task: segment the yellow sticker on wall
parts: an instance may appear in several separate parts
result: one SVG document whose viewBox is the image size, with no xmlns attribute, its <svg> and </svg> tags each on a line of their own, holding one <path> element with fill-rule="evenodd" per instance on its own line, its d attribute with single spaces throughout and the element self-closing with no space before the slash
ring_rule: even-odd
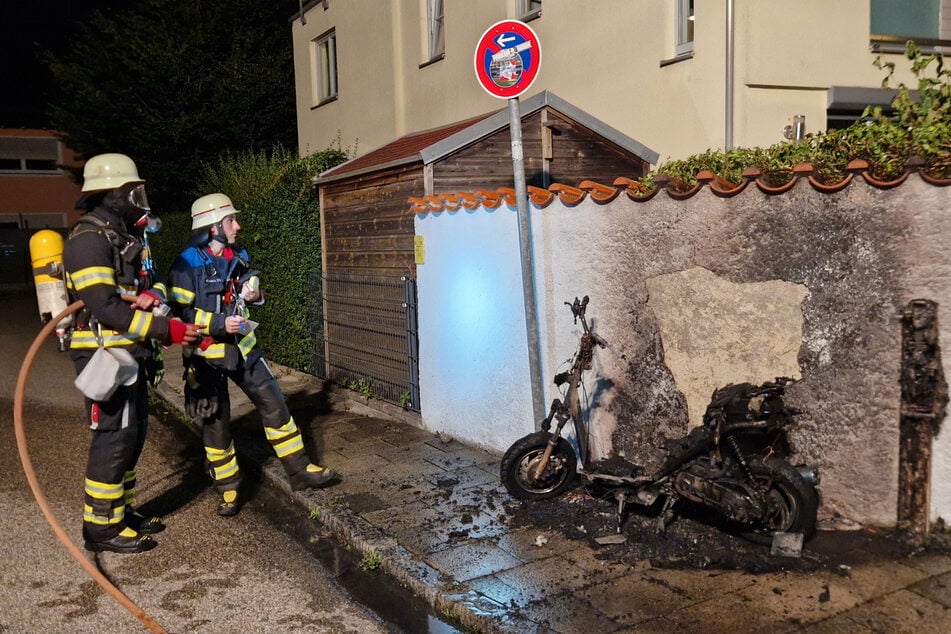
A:
<svg viewBox="0 0 951 634">
<path fill-rule="evenodd" d="M 425 263 L 425 243 L 424 236 L 414 236 L 414 252 L 415 264 L 420 265 Z"/>
</svg>

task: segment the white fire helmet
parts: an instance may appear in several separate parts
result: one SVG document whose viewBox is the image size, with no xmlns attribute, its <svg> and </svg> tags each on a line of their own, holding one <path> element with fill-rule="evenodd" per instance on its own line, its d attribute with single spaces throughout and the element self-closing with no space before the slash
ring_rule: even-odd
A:
<svg viewBox="0 0 951 634">
<path fill-rule="evenodd" d="M 81 192 L 93 192 L 114 189 L 131 182 L 145 182 L 139 177 L 135 163 L 127 155 L 116 153 L 108 153 L 94 156 L 87 161 L 84 167 L 84 180 Z"/>
<path fill-rule="evenodd" d="M 192 205 L 191 211 L 192 223 L 192 231 L 211 226 L 221 221 L 228 216 L 240 213 L 239 210 L 235 209 L 231 200 L 228 196 L 220 193 L 213 193 L 198 198 Z"/>
</svg>

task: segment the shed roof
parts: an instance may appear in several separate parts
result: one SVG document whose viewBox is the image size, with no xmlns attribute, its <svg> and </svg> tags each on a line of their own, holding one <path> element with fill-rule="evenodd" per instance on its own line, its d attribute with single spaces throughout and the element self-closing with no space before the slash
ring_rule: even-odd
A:
<svg viewBox="0 0 951 634">
<path fill-rule="evenodd" d="M 510 119 L 508 107 L 500 110 L 463 121 L 425 131 L 408 134 L 392 142 L 321 173 L 313 181 L 315 185 L 323 184 L 381 169 L 419 162 L 430 164 L 508 126 Z M 523 118 L 531 115 L 545 107 L 549 107 L 650 164 L 656 164 L 659 154 L 546 90 L 520 102 L 519 114 Z"/>
</svg>

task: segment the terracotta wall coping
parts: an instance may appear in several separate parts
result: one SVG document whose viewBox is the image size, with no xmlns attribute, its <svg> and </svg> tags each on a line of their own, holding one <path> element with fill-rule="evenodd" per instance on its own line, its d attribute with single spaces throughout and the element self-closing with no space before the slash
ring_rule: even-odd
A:
<svg viewBox="0 0 951 634">
<path fill-rule="evenodd" d="M 657 174 L 652 191 L 637 181 L 626 177 L 617 177 L 610 186 L 587 179 L 575 186 L 555 183 L 546 188 L 527 186 L 528 201 L 540 208 L 545 208 L 557 198 L 566 206 L 575 206 L 587 198 L 599 204 L 607 204 L 622 194 L 637 202 L 646 202 L 663 191 L 671 198 L 681 200 L 694 197 L 706 186 L 717 196 L 730 197 L 740 193 L 753 183 L 763 192 L 772 195 L 780 195 L 790 190 L 799 180 L 804 179 L 817 190 L 826 193 L 840 191 L 849 185 L 858 174 L 870 185 L 884 189 L 900 186 L 914 173 L 927 183 L 938 187 L 951 185 L 951 179 L 937 179 L 921 170 L 921 160 L 908 160 L 905 172 L 897 178 L 889 181 L 880 181 L 870 175 L 868 162 L 855 159 L 848 164 L 846 176 L 837 183 L 822 183 L 814 177 L 815 170 L 811 164 L 805 163 L 794 166 L 791 178 L 783 184 L 768 183 L 759 168 L 747 168 L 743 173 L 743 182 L 737 186 L 727 182 L 706 169 L 697 173 L 697 185 L 686 188 L 663 174 Z M 493 209 L 505 204 L 513 208 L 517 206 L 515 189 L 503 187 L 493 191 L 479 189 L 473 192 L 454 192 L 407 198 L 410 205 L 409 213 L 420 214 L 466 209 L 473 210 L 481 206 Z"/>
</svg>

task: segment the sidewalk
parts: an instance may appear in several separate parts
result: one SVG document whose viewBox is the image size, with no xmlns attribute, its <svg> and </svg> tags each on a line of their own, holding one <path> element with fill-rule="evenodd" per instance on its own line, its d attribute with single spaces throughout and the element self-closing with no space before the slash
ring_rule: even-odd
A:
<svg viewBox="0 0 951 634">
<path fill-rule="evenodd" d="M 437 611 L 457 619 L 466 629 L 483 632 L 691 632 L 740 634 L 750 632 L 951 632 L 951 552 L 916 552 L 886 547 L 867 530 L 816 538 L 828 544 L 825 554 L 812 555 L 808 543 L 802 559 L 823 564 L 808 566 L 774 561 L 756 573 L 744 569 L 697 565 L 691 559 L 681 566 L 655 565 L 624 545 L 600 544 L 580 526 L 564 531 L 542 521 L 509 496 L 499 482 L 499 457 L 426 432 L 400 418 L 395 407 L 386 418 L 376 410 L 325 391 L 321 380 L 282 368 L 274 368 L 291 410 L 309 442 L 310 454 L 342 474 L 341 483 L 320 491 L 290 492 L 284 472 L 263 441 L 263 433 L 249 400 L 233 388 L 232 411 L 240 460 L 261 461 L 266 485 L 283 492 L 309 512 L 314 511 L 329 531 L 361 553 L 377 552 L 382 570 L 430 602 Z M 585 504 L 585 512 L 609 524 L 614 520 L 612 504 L 570 495 L 548 504 L 549 514 L 562 514 L 572 523 L 572 504 Z M 179 412 L 183 409 L 180 356 L 169 350 L 166 379 L 155 391 Z M 724 551 L 710 554 L 712 562 L 727 561 L 734 547 L 726 540 Z"/>
</svg>

